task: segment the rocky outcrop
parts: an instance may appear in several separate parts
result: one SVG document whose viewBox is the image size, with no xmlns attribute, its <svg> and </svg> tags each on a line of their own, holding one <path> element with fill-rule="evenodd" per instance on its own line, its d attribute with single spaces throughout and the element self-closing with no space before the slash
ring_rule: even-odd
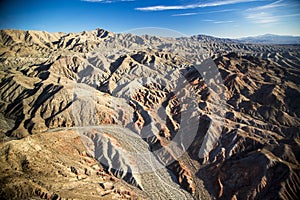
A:
<svg viewBox="0 0 300 200">
<path fill-rule="evenodd" d="M 1 168 L 0 183 L 1 187 L 0 194 L 3 199 L 25 199 L 29 198 L 52 199 L 67 199 L 71 198 L 84 199 L 114 198 L 119 199 L 138 199 L 138 195 L 142 199 L 145 194 L 137 189 L 121 181 L 105 171 L 101 165 L 90 155 L 86 151 L 81 141 L 80 136 L 76 131 L 60 131 L 53 133 L 47 133 L 30 136 L 20 140 L 11 141 L 1 145 L 0 156 L 1 154 Z M 107 185 L 111 184 L 113 188 L 101 187 L 103 184 Z"/>
</svg>

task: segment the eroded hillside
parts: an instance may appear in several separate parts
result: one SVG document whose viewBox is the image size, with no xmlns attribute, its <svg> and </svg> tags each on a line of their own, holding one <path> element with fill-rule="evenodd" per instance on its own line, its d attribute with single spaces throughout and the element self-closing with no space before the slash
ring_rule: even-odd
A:
<svg viewBox="0 0 300 200">
<path fill-rule="evenodd" d="M 299 174 L 300 90 L 299 84 L 300 64 L 299 46 L 245 44 L 204 36 L 177 39 L 127 34 L 116 34 L 100 29 L 94 31 L 68 34 L 31 31 L 1 30 L 0 35 L 0 88 L 1 166 L 1 196 L 9 199 L 22 198 L 66 198 L 89 199 L 103 198 L 178 199 L 297 199 L 300 186 Z"/>
</svg>

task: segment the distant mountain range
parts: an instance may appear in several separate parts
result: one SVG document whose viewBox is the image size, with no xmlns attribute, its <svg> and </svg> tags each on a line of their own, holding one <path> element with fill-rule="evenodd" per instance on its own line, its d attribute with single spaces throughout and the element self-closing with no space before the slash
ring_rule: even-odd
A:
<svg viewBox="0 0 300 200">
<path fill-rule="evenodd" d="M 300 36 L 286 36 L 270 34 L 267 34 L 263 35 L 250 37 L 246 37 L 238 39 L 236 41 L 244 43 L 264 44 L 300 44 Z"/>
</svg>

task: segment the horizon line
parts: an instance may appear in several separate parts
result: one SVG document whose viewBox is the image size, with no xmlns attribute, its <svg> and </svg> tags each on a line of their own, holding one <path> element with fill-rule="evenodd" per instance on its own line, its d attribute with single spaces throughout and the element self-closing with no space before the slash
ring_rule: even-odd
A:
<svg viewBox="0 0 300 200">
<path fill-rule="evenodd" d="M 300 37 L 300 33 L 299 35 L 287 34 L 283 34 L 273 33 L 267 32 L 262 34 L 239 36 L 240 37 L 228 36 L 217 36 L 213 34 L 202 33 L 194 34 L 187 34 L 173 29 L 160 27 L 152 27 L 134 28 L 123 31 L 111 31 L 107 29 L 99 27 L 87 30 L 75 31 L 51 31 L 39 29 L 29 29 L 9 28 L 0 28 L 0 31 L 6 30 L 21 31 L 38 31 L 52 33 L 66 33 L 64 34 L 73 33 L 81 33 L 85 31 L 87 32 L 92 31 L 94 31 L 98 29 L 104 30 L 115 34 L 132 34 L 139 35 L 139 34 L 132 33 L 127 31 L 133 30 L 154 28 L 162 30 L 165 30 L 174 31 L 175 33 L 183 35 L 183 36 L 178 37 L 174 37 L 170 36 L 170 38 L 191 37 L 198 36 L 200 35 L 213 37 L 223 39 L 241 39 L 249 37 L 255 37 L 269 35 L 281 36 L 296 37 Z M 164 36 L 157 35 L 151 34 L 140 34 L 143 35 L 147 35 L 161 37 L 166 37 Z"/>
</svg>

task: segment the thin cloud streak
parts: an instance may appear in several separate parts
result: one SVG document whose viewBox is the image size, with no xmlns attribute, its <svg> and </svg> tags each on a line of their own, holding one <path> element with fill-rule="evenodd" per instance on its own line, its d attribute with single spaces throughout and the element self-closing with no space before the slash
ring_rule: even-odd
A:
<svg viewBox="0 0 300 200">
<path fill-rule="evenodd" d="M 187 16 L 197 15 L 200 13 L 183 13 L 179 14 L 175 14 L 171 16 L 175 16 L 173 17 Z"/>
<path fill-rule="evenodd" d="M 278 1 L 265 5 L 252 8 L 246 9 L 249 11 L 256 11 L 270 9 L 280 7 L 286 6 L 288 5 L 284 3 L 280 3 L 284 0 L 278 0 Z"/>
<path fill-rule="evenodd" d="M 211 11 L 205 12 L 197 12 L 183 13 L 170 15 L 175 17 L 188 16 L 197 15 L 204 14 L 219 13 L 226 12 L 230 12 L 238 10 L 236 9 L 226 9 L 222 10 Z"/>
<path fill-rule="evenodd" d="M 233 23 L 234 21 L 229 20 L 231 21 L 220 21 L 209 19 L 205 19 L 200 21 L 207 22 L 211 22 L 215 24 L 222 24 L 229 23 Z"/>
<path fill-rule="evenodd" d="M 216 21 L 212 23 L 218 24 L 231 23 L 235 22 L 233 21 Z"/>
<path fill-rule="evenodd" d="M 266 24 L 279 22 L 282 18 L 296 17 L 300 16 L 300 13 L 296 14 L 282 15 L 275 16 L 271 14 L 262 12 L 261 13 L 257 13 L 248 15 L 246 18 L 252 21 L 254 22 L 252 23 L 262 24 Z"/>
<path fill-rule="evenodd" d="M 217 13 L 228 12 L 237 11 L 237 9 L 222 9 L 224 10 L 220 10 L 205 12 L 201 12 L 198 14 L 204 14 Z"/>
<path fill-rule="evenodd" d="M 260 0 L 228 0 L 224 1 L 218 1 L 207 3 L 198 4 L 182 5 L 168 6 L 162 5 L 145 7 L 135 8 L 135 10 L 144 11 L 155 11 L 174 10 L 182 10 L 199 8 L 212 7 L 227 5 L 249 2 L 262 1 Z"/>
<path fill-rule="evenodd" d="M 247 9 L 246 12 L 246 19 L 247 19 L 252 22 L 258 24 L 267 24 L 274 23 L 272 24 L 279 22 L 282 18 L 299 16 L 300 15 L 299 13 L 295 14 L 283 15 L 278 15 L 278 11 L 279 7 L 283 7 L 292 6 L 281 2 L 283 2 L 283 0 L 279 0 L 262 6 L 260 6 L 256 7 Z"/>
<path fill-rule="evenodd" d="M 279 19 L 277 17 L 272 15 L 272 14 L 264 12 L 259 12 L 261 13 L 253 13 L 249 14 L 246 18 L 255 23 L 260 24 L 265 24 L 277 22 Z"/>
</svg>

